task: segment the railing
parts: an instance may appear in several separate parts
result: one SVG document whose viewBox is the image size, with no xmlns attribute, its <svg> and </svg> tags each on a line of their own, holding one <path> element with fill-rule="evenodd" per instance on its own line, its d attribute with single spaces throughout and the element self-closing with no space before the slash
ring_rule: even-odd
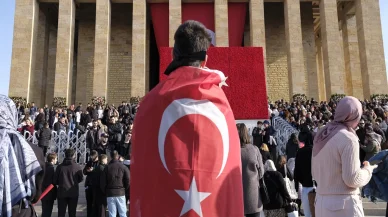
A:
<svg viewBox="0 0 388 217">
<path fill-rule="evenodd" d="M 276 140 L 277 144 L 277 150 L 279 155 L 285 155 L 286 150 L 286 146 L 291 134 L 296 133 L 298 136 L 299 132 L 299 131 L 290 125 L 287 121 L 280 117 L 276 116 L 272 118 L 272 125 L 273 127 L 276 132 L 274 136 Z"/>
<path fill-rule="evenodd" d="M 58 133 L 52 130 L 52 135 L 48 149 L 47 153 L 57 153 L 58 157 L 58 162 L 61 163 L 65 157 L 65 150 L 72 147 L 76 152 L 76 162 L 80 164 L 85 164 L 87 161 L 87 153 L 89 153 L 89 149 L 86 148 L 86 133 L 79 133 L 81 132 L 74 133 L 72 130 L 67 133 L 63 132 Z M 36 145 L 38 145 L 37 133 L 36 130 L 32 136 L 30 132 L 26 131 L 23 136 L 30 142 Z"/>
</svg>

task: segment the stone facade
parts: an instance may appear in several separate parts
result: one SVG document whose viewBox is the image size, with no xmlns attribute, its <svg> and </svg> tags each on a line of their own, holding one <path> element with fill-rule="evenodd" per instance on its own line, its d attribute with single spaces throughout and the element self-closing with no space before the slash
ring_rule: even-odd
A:
<svg viewBox="0 0 388 217">
<path fill-rule="evenodd" d="M 117 104 L 132 97 L 143 96 L 150 89 L 150 72 L 150 54 L 151 23 L 149 7 L 155 0 L 122 0 L 118 3 L 110 0 L 90 0 L 86 1 L 72 0 L 16 0 L 14 36 L 9 96 L 22 97 L 41 106 L 45 104 L 51 105 L 55 97 L 66 100 L 66 104 L 81 103 L 88 104 L 93 96 L 104 96 L 108 103 Z M 244 36 L 244 46 L 259 46 L 264 48 L 268 97 L 272 100 L 282 99 L 289 100 L 293 94 L 301 93 L 318 100 L 327 100 L 333 93 L 344 93 L 361 98 L 369 98 L 371 94 L 388 93 L 378 0 L 350 0 L 345 2 L 336 0 L 307 1 L 295 0 L 274 1 L 264 0 L 247 0 L 247 12 Z M 228 0 L 215 0 L 215 29 L 217 46 L 228 46 Z M 169 0 L 169 45 L 173 46 L 173 35 L 177 26 L 181 23 L 181 0 Z M 187 0 L 194 3 L 198 0 Z"/>
</svg>

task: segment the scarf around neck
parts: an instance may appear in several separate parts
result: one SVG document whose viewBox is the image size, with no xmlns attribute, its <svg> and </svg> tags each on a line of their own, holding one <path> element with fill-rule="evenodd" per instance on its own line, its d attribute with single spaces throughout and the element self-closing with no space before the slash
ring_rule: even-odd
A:
<svg viewBox="0 0 388 217">
<path fill-rule="evenodd" d="M 22 135 L 17 131 L 18 117 L 17 109 L 13 101 L 9 98 L 3 95 L 0 95 L 0 198 L 2 198 L 2 204 L 0 207 L 1 216 L 10 217 L 12 216 L 12 207 L 24 200 L 25 208 L 29 206 L 27 200 L 35 195 L 35 175 L 41 171 L 42 169 L 33 150 Z"/>
</svg>

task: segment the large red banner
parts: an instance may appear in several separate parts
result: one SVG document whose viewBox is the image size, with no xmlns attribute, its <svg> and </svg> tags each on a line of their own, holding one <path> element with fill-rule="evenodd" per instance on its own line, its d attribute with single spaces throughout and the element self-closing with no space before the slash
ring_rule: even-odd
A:
<svg viewBox="0 0 388 217">
<path fill-rule="evenodd" d="M 266 84 L 264 65 L 263 49 L 255 47 L 232 47 L 224 48 L 210 47 L 207 53 L 208 57 L 207 67 L 222 71 L 228 78 L 226 81 L 229 87 L 222 87 L 229 101 L 235 117 L 237 119 L 268 119 L 268 110 Z M 172 60 L 172 48 L 163 47 L 159 49 L 160 57 L 160 81 L 166 80 L 167 76 L 163 74 L 168 65 Z"/>
<path fill-rule="evenodd" d="M 245 23 L 246 13 L 246 3 L 228 3 L 228 15 L 229 45 L 231 47 L 240 47 L 242 44 Z M 150 5 L 152 21 L 158 48 L 163 47 L 169 47 L 169 14 L 168 3 L 153 3 Z M 206 26 L 210 30 L 216 33 L 215 30 L 215 26 L 214 3 L 182 3 L 182 22 L 189 20 L 195 20 L 200 22 Z"/>
</svg>

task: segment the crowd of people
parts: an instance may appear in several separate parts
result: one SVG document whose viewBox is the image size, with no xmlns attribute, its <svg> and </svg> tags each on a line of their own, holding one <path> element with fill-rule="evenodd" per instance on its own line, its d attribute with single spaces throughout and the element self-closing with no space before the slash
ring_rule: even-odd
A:
<svg viewBox="0 0 388 217">
<path fill-rule="evenodd" d="M 317 102 L 312 99 L 307 101 L 295 101 L 291 103 L 281 100 L 269 105 L 269 108 L 271 117 L 278 116 L 283 118 L 292 126 L 298 130 L 299 134 L 292 134 L 286 145 L 285 156 L 279 156 L 277 151 L 276 142 L 274 138 L 275 130 L 271 126 L 269 121 L 258 121 L 256 126 L 252 131 L 253 145 L 258 147 L 258 151 L 262 162 L 257 162 L 261 165 L 265 165 L 259 170 L 258 178 L 264 180 L 269 193 L 270 203 L 263 206 L 265 216 L 284 216 L 287 207 L 293 200 L 299 205 L 299 209 L 303 207 L 304 214 L 300 209 L 299 213 L 309 217 L 314 215 L 314 201 L 309 200 L 309 194 L 314 193 L 317 186 L 316 179 L 321 178 L 323 169 L 319 169 L 319 173 L 316 172 L 313 179 L 314 168 L 311 162 L 313 155 L 313 147 L 317 142 L 313 140 L 320 136 L 320 131 L 334 125 L 342 124 L 346 121 L 350 122 L 354 125 L 349 128 L 354 129 L 353 144 L 358 150 L 353 152 L 359 154 L 358 164 L 352 162 L 347 165 L 347 169 L 353 169 L 353 172 L 357 170 L 355 165 L 359 165 L 363 164 L 381 151 L 387 148 L 387 132 L 388 105 L 386 101 L 357 101 L 360 105 L 359 122 L 357 119 L 357 109 L 349 110 L 345 112 L 337 109 L 339 101 L 332 100 L 328 102 Z M 246 142 L 246 137 L 245 126 L 238 126 L 242 147 L 243 173 L 244 175 L 244 155 L 255 153 L 254 150 L 244 151 L 246 145 L 251 142 Z M 291 199 L 290 192 L 286 182 L 282 181 L 278 184 L 274 185 L 280 177 L 290 179 L 295 181 L 295 189 L 298 193 L 298 197 Z M 356 186 L 361 187 L 367 184 L 370 178 L 365 177 L 362 183 L 352 183 L 352 186 Z M 342 191 L 348 194 L 350 189 L 343 190 L 347 188 L 352 188 L 352 193 L 356 192 L 355 188 L 344 185 Z M 347 120 L 352 113 L 351 112 L 355 113 L 353 119 L 355 120 Z M 248 212 L 251 213 L 259 211 L 257 208 Z M 346 144 L 347 140 L 341 144 Z M 346 154 L 354 153 L 350 151 Z M 275 173 L 272 171 L 278 171 L 279 173 Z M 350 102 L 356 105 L 356 102 Z M 252 197 L 251 199 L 245 201 L 252 201 Z M 336 119 L 343 119 L 339 121 Z"/>
<path fill-rule="evenodd" d="M 86 133 L 86 144 L 89 151 L 96 150 L 101 154 L 109 154 L 115 149 L 122 156 L 129 160 L 133 123 L 139 104 L 131 104 L 124 101 L 117 108 L 113 105 L 94 105 L 88 104 L 85 109 L 81 103 L 76 107 L 72 105 L 67 108 L 50 108 L 46 105 L 41 108 L 37 108 L 35 104 L 31 103 L 25 106 L 18 103 L 17 108 L 19 120 L 18 131 L 27 136 L 35 134 L 39 142 L 39 146 L 44 148 L 44 154 L 46 155 L 51 138 L 51 132 L 54 131 L 58 134 L 62 132 L 65 133 L 73 132 L 75 134 L 79 133 L 83 134 Z"/>
<path fill-rule="evenodd" d="M 316 187 L 313 181 L 311 173 L 311 163 L 313 140 L 318 131 L 334 120 L 338 101 L 317 102 L 312 99 L 307 101 L 295 101 L 291 103 L 281 100 L 269 105 L 271 117 L 276 116 L 282 117 L 293 127 L 300 131 L 298 135 L 292 134 L 286 146 L 285 156 L 279 156 L 276 145 L 275 131 L 268 120 L 258 121 L 257 126 L 252 131 L 252 144 L 258 146 L 264 173 L 260 176 L 266 183 L 269 194 L 272 198 L 272 202 L 263 206 L 267 217 L 283 215 L 286 205 L 293 201 L 298 204 L 300 214 L 311 216 L 310 204 L 308 194 Z M 52 130 L 58 133 L 71 131 L 75 132 L 86 133 L 86 144 L 90 151 L 89 156 L 91 160 L 84 169 L 84 174 L 95 178 L 88 178 L 85 183 L 87 202 L 88 216 L 95 215 L 104 216 L 105 204 L 101 203 L 99 191 L 94 190 L 100 188 L 99 183 L 90 180 L 99 180 L 96 170 L 102 172 L 106 164 L 117 155 L 118 159 L 130 159 L 130 151 L 133 123 L 139 105 L 123 102 L 117 109 L 114 105 L 100 106 L 95 106 L 88 104 L 84 110 L 81 103 L 76 107 L 72 105 L 66 109 L 50 108 L 46 105 L 42 108 L 37 108 L 33 102 L 27 108 L 17 105 L 19 121 L 18 130 L 22 135 L 26 131 L 32 134 L 37 131 L 38 145 L 43 148 L 48 165 L 57 164 L 52 154 L 46 154 L 48 148 Z M 362 101 L 362 108 L 363 113 L 356 130 L 359 142 L 360 162 L 367 161 L 381 150 L 386 148 L 388 108 L 387 102 L 369 101 Z M 298 192 L 298 198 L 291 199 L 284 182 L 279 181 L 281 176 L 295 182 L 295 188 Z M 52 205 L 52 201 L 48 204 L 43 202 L 45 216 L 50 216 Z M 248 147 L 246 153 L 244 144 L 248 144 L 251 140 L 243 140 L 242 145 L 242 154 L 251 154 L 252 151 Z M 72 203 L 66 203 L 69 207 L 69 213 L 72 217 L 75 209 Z M 243 126 L 238 125 L 239 133 L 244 133 Z M 64 163 L 69 162 L 67 155 Z M 100 210 L 94 214 L 93 210 Z M 302 205 L 304 213 L 300 210 Z"/>
</svg>

